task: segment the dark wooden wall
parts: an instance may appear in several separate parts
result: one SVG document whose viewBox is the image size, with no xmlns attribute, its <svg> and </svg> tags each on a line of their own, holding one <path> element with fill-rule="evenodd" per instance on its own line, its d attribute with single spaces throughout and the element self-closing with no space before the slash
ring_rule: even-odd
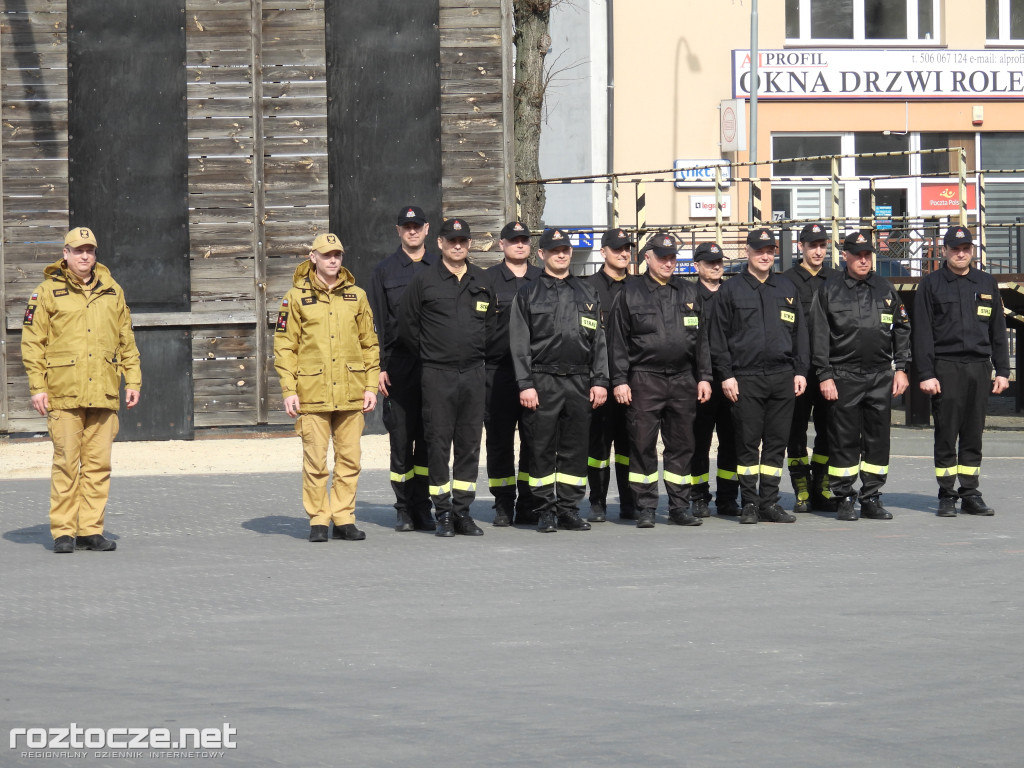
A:
<svg viewBox="0 0 1024 768">
<path fill-rule="evenodd" d="M 190 296 L 189 311 L 137 313 L 136 327 L 183 328 L 191 332 L 194 427 L 245 426 L 290 422 L 280 406 L 280 392 L 272 364 L 272 317 L 299 260 L 305 258 L 314 235 L 329 228 L 327 85 L 323 0 L 185 0 Z M 68 219 L 67 0 L 0 0 L 0 111 L 0 207 L 0 301 L 5 319 L 0 359 L 0 432 L 25 433 L 45 430 L 45 422 L 30 410 L 26 376 L 20 360 L 20 328 L 25 302 L 45 266 L 58 258 Z M 441 102 L 441 214 L 466 216 L 474 226 L 476 258 L 481 264 L 496 260 L 497 233 L 512 209 L 510 84 L 511 78 L 511 28 L 509 0 L 439 0 Z M 382 232 L 379 258 L 394 249 L 394 229 Z"/>
</svg>

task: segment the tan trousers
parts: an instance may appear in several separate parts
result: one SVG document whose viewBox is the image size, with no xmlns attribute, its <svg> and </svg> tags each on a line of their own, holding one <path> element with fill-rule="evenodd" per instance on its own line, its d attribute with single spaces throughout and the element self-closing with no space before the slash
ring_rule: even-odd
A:
<svg viewBox="0 0 1024 768">
<path fill-rule="evenodd" d="M 361 458 L 360 440 L 364 422 L 363 414 L 358 411 L 332 411 L 334 412 L 300 414 L 296 423 L 296 431 L 303 440 L 303 506 L 310 518 L 310 525 L 328 525 L 332 519 L 336 526 L 354 523 L 355 498 Z M 328 475 L 327 464 L 328 444 L 332 439 L 334 450 L 334 473 L 329 500 L 327 486 Z"/>
<path fill-rule="evenodd" d="M 118 432 L 119 423 L 117 411 L 100 408 L 77 408 L 66 410 L 51 410 L 48 414 L 47 423 L 54 450 L 51 478 L 51 498 L 50 519 L 51 533 L 54 539 L 63 536 L 85 536 L 103 533 L 105 508 L 108 500 L 111 469 L 111 445 Z"/>
</svg>

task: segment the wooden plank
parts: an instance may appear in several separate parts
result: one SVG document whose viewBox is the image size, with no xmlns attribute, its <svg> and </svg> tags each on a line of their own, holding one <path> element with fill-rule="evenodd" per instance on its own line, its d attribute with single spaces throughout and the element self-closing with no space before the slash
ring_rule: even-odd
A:
<svg viewBox="0 0 1024 768">
<path fill-rule="evenodd" d="M 4 154 L 7 159 L 14 162 L 31 162 L 52 159 L 67 155 L 67 143 L 52 142 L 44 143 L 36 142 L 21 141 L 17 142 L 4 142 Z"/>
<path fill-rule="evenodd" d="M 262 76 L 264 82 L 282 82 L 326 80 L 326 64 L 308 64 L 301 65 L 286 63 L 279 63 L 272 65 L 264 65 Z"/>
<path fill-rule="evenodd" d="M 264 5 L 265 12 L 272 10 L 302 10 L 317 11 L 322 14 L 324 9 L 324 0 L 265 0 Z"/>
<path fill-rule="evenodd" d="M 314 99 L 322 96 L 326 104 L 326 80 L 305 80 L 285 82 L 275 82 L 264 79 L 263 88 L 264 102 L 266 106 L 266 100 L 284 98 Z"/>
<path fill-rule="evenodd" d="M 265 213 L 267 223 L 302 222 L 309 222 L 320 230 L 326 229 L 329 218 L 329 207 L 326 200 L 321 204 L 305 206 L 289 206 L 273 207 L 268 205 Z"/>
<path fill-rule="evenodd" d="M 214 68 L 247 67 L 251 56 L 248 50 L 241 48 L 215 49 L 206 49 L 189 47 L 186 58 L 187 67 L 210 67 Z"/>
<path fill-rule="evenodd" d="M 192 368 L 194 379 L 228 379 L 232 377 L 241 378 L 253 377 L 255 373 L 255 358 L 229 360 L 225 359 L 202 360 L 202 359 L 194 360 Z"/>
<path fill-rule="evenodd" d="M 326 113 L 318 115 L 304 116 L 288 115 L 268 116 L 265 121 L 265 136 L 269 138 L 291 136 L 301 136 L 309 134 L 325 137 L 327 128 Z"/>
<path fill-rule="evenodd" d="M 463 30 L 484 28 L 495 29 L 499 28 L 501 24 L 501 15 L 500 8 L 494 7 L 459 7 L 451 8 L 441 7 L 439 14 L 439 29 L 444 30 Z"/>
<path fill-rule="evenodd" d="M 230 100 L 249 100 L 251 96 L 251 85 L 248 81 L 236 82 L 224 82 L 210 83 L 189 81 L 187 85 L 187 98 L 191 101 L 201 101 L 225 99 Z"/>
<path fill-rule="evenodd" d="M 288 97 L 273 99 L 264 99 L 262 104 L 264 118 L 300 117 L 325 114 L 327 101 L 326 93 L 321 97 L 294 98 Z"/>
<path fill-rule="evenodd" d="M 250 410 L 240 411 L 231 411 L 225 410 L 206 412 L 195 408 L 194 425 L 199 428 L 246 426 L 253 426 L 257 424 L 255 412 Z"/>
<path fill-rule="evenodd" d="M 190 103 L 189 118 L 187 122 L 190 139 L 252 138 L 253 134 L 253 121 L 252 116 L 224 118 L 220 117 L 204 116 L 199 113 L 193 113 Z"/>
<path fill-rule="evenodd" d="M 442 28 L 440 32 L 440 44 L 442 51 L 446 48 L 464 48 L 468 49 L 483 48 L 492 48 L 501 45 L 501 36 L 499 28 L 483 28 L 467 30 L 461 29 L 454 30 Z"/>
<path fill-rule="evenodd" d="M 249 12 L 250 0 L 186 0 L 186 13 L 222 10 L 242 11 Z"/>
<path fill-rule="evenodd" d="M 293 37 L 296 32 L 318 34 L 322 45 L 324 30 L 324 15 L 322 9 L 303 11 L 296 9 L 264 9 L 263 16 L 263 36 L 277 35 Z"/>
<path fill-rule="evenodd" d="M 252 157 L 254 141 L 250 136 L 243 137 L 221 138 L 215 139 L 189 136 L 189 157 L 219 157 L 232 156 Z"/>
</svg>

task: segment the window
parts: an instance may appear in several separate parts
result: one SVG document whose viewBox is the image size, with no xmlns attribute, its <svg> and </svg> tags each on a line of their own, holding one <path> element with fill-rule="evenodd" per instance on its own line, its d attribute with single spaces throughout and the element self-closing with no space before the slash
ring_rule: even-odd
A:
<svg viewBox="0 0 1024 768">
<path fill-rule="evenodd" d="M 962 147 L 966 150 L 967 164 L 967 173 L 972 174 L 976 171 L 975 164 L 975 133 L 921 133 L 920 138 L 920 146 L 922 150 Z M 921 174 L 942 174 L 956 177 L 959 173 L 959 152 L 947 153 L 925 154 L 921 155 Z"/>
<path fill-rule="evenodd" d="M 1015 170 L 1024 168 L 1024 136 L 1020 133 L 981 133 L 981 167 L 986 170 Z"/>
<path fill-rule="evenodd" d="M 819 160 L 804 160 L 792 162 L 778 162 L 790 158 L 810 157 L 826 155 L 838 155 L 842 153 L 842 137 L 838 135 L 804 135 L 802 136 L 775 136 L 772 141 L 772 157 L 774 161 L 772 168 L 772 176 L 831 176 L 831 159 L 827 157 Z"/>
<path fill-rule="evenodd" d="M 786 0 L 785 30 L 788 43 L 870 43 L 875 42 L 891 44 L 897 40 L 913 44 L 936 39 L 939 0 Z M 990 3 L 1011 2 L 1024 4 L 1024 0 L 986 0 Z"/>
<path fill-rule="evenodd" d="M 854 152 L 858 154 L 875 153 L 904 152 L 910 150 L 910 134 L 885 134 L 878 132 L 854 134 Z M 897 176 L 909 174 L 910 168 L 910 155 L 904 155 L 855 158 L 855 176 Z"/>
<path fill-rule="evenodd" d="M 989 43 L 1005 43 L 1024 40 L 1024 0 L 986 0 L 986 38 Z"/>
</svg>

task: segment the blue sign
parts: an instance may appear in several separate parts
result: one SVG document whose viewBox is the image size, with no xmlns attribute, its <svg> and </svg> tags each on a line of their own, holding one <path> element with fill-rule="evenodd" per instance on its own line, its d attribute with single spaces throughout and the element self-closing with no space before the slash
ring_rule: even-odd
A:
<svg viewBox="0 0 1024 768">
<path fill-rule="evenodd" d="M 881 230 L 892 230 L 892 225 L 891 219 L 892 215 L 892 205 L 875 205 L 876 229 Z"/>
<path fill-rule="evenodd" d="M 593 230 L 575 230 L 569 229 L 567 231 L 570 237 L 570 241 L 573 248 L 592 249 L 594 245 L 594 235 Z"/>
<path fill-rule="evenodd" d="M 677 257 L 675 270 L 675 274 L 695 274 L 697 271 L 693 261 L 689 258 L 685 258 Z"/>
</svg>

